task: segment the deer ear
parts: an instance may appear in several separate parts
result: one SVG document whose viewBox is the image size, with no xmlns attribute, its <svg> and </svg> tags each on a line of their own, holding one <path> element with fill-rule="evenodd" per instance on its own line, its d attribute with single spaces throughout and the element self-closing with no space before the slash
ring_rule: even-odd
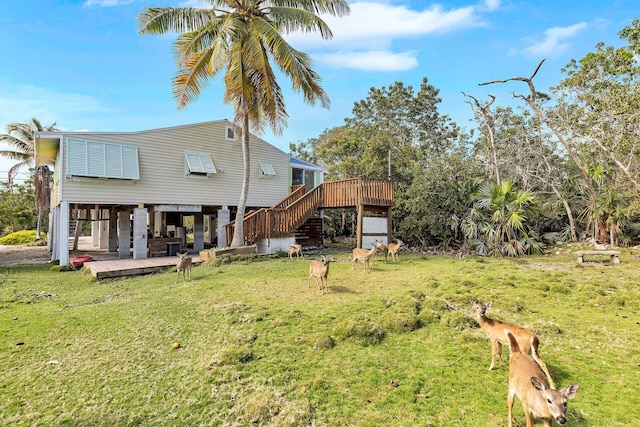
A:
<svg viewBox="0 0 640 427">
<path fill-rule="evenodd" d="M 572 399 L 577 395 L 579 387 L 579 383 L 575 383 L 563 389 L 563 392 L 567 399 Z"/>
<path fill-rule="evenodd" d="M 486 308 L 490 308 L 492 305 L 492 301 L 490 301 L 486 303 Z"/>
<path fill-rule="evenodd" d="M 535 388 L 541 392 L 544 392 L 547 388 L 545 384 L 539 379 L 535 377 L 531 377 L 531 382 L 534 388 Z"/>
</svg>

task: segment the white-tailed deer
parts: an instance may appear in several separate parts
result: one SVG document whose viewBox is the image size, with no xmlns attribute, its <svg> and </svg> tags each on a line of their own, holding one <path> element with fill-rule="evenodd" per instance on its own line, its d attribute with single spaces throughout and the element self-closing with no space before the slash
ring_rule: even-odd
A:
<svg viewBox="0 0 640 427">
<path fill-rule="evenodd" d="M 539 355 L 538 351 L 539 343 L 539 339 L 536 334 L 525 328 L 486 317 L 486 310 L 492 306 L 492 301 L 484 303 L 481 301 L 476 302 L 472 300 L 470 303 L 476 311 L 478 323 L 490 339 L 492 344 L 492 358 L 489 370 L 494 368 L 496 354 L 498 355 L 500 366 L 503 364 L 501 349 L 502 344 L 509 345 L 503 330 L 507 329 L 514 335 L 522 352 L 527 353 L 531 352 L 533 358 L 540 366 L 546 375 L 549 383 L 553 387 L 554 385 L 546 365 Z"/>
<path fill-rule="evenodd" d="M 316 285 L 323 294 L 328 292 L 327 280 L 329 269 L 329 263 L 335 260 L 331 257 L 327 257 L 321 256 L 321 260 L 312 260 L 310 263 L 310 272 L 308 280 L 308 287 L 310 287 L 310 283 L 311 277 L 314 277 Z M 318 282 L 318 278 L 320 278 L 320 285 Z"/>
<path fill-rule="evenodd" d="M 301 255 L 304 260 L 304 255 L 302 251 L 302 245 L 297 243 L 291 243 L 289 246 L 289 258 L 292 259 L 292 255 L 295 253 L 298 259 Z"/>
<path fill-rule="evenodd" d="M 541 419 L 546 427 L 552 427 L 552 420 L 556 420 L 559 424 L 564 425 L 566 421 L 567 400 L 575 397 L 579 388 L 579 384 L 575 383 L 561 390 L 555 390 L 548 382 L 546 377 L 534 359 L 521 351 L 516 338 L 508 328 L 503 331 L 510 348 L 509 374 L 508 411 L 508 426 L 513 427 L 512 409 L 515 395 L 522 403 L 526 419 L 526 427 L 533 427 L 533 417 Z"/>
<path fill-rule="evenodd" d="M 381 241 L 380 244 L 377 248 L 375 256 L 376 261 L 379 253 L 383 255 L 386 263 L 388 260 L 388 249 Z"/>
<path fill-rule="evenodd" d="M 177 255 L 179 259 L 176 265 L 177 271 L 176 282 L 177 284 L 181 271 L 183 275 L 183 283 L 187 282 L 186 281 L 186 277 L 188 274 L 188 280 L 191 281 L 191 276 L 192 258 L 187 256 L 187 253 L 178 253 Z"/>
<path fill-rule="evenodd" d="M 402 241 L 398 239 L 396 243 L 389 243 L 388 246 L 388 252 L 391 257 L 392 261 L 398 261 L 398 252 L 403 243 Z"/>
<path fill-rule="evenodd" d="M 372 245 L 371 249 L 368 250 L 360 248 L 356 248 L 352 250 L 351 262 L 352 264 L 352 270 L 357 269 L 357 264 L 362 261 L 366 273 L 368 265 L 370 270 L 369 262 L 371 258 L 383 242 L 376 240 Z"/>
</svg>

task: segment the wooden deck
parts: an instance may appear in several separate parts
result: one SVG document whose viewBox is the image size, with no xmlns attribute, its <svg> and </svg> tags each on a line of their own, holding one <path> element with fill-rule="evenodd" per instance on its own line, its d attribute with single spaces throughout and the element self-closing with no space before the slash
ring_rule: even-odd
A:
<svg viewBox="0 0 640 427">
<path fill-rule="evenodd" d="M 293 188 L 291 194 L 272 208 L 263 208 L 246 214 L 243 223 L 243 239 L 246 246 L 255 245 L 261 238 L 277 238 L 293 236 L 295 230 L 313 215 L 316 210 L 326 208 L 339 208 L 369 206 L 391 208 L 394 204 L 394 186 L 392 181 L 386 180 L 376 180 L 361 178 L 356 178 L 339 181 L 333 181 L 321 183 L 308 192 L 304 193 L 306 187 L 302 185 Z M 226 223 L 226 246 L 230 246 L 234 234 L 235 222 Z"/>
<path fill-rule="evenodd" d="M 178 259 L 176 256 L 156 257 L 144 259 L 112 259 L 88 262 L 84 264 L 84 268 L 89 269 L 92 275 L 98 279 L 101 279 L 144 274 L 166 271 L 168 268 L 173 267 L 174 271 Z M 201 262 L 200 257 L 196 255 L 191 255 L 194 264 Z"/>
</svg>

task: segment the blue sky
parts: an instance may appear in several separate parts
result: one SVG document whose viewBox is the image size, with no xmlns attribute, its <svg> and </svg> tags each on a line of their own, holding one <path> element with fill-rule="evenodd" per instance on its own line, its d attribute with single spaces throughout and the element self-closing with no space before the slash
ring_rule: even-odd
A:
<svg viewBox="0 0 640 427">
<path fill-rule="evenodd" d="M 539 62 L 546 59 L 534 81 L 538 90 L 543 91 L 562 80 L 561 69 L 572 59 L 580 59 L 600 42 L 616 46 L 622 45 L 617 33 L 640 14 L 640 3 L 636 0 L 468 0 L 421 1 L 405 0 L 350 1 L 352 13 L 347 17 L 326 19 L 335 37 L 325 42 L 317 35 L 290 34 L 287 38 L 294 47 L 310 54 L 331 100 L 331 110 L 304 104 L 300 94 L 288 90 L 290 84 L 284 77 L 279 81 L 284 90 L 290 122 L 282 137 L 265 132 L 262 137 L 285 152 L 290 144 L 318 136 L 323 130 L 341 125 L 350 114 L 354 103 L 366 97 L 370 88 L 388 86 L 399 80 L 417 88 L 424 77 L 441 92 L 440 113 L 450 115 L 461 127 L 473 128 L 471 109 L 461 91 L 485 101 L 489 93 L 497 97 L 495 105 L 514 105 L 512 92 L 526 93 L 525 84 L 516 82 L 480 87 L 478 83 L 517 76 L 530 76 Z M 172 96 L 171 81 L 176 69 L 171 50 L 175 35 L 142 36 L 137 33 L 136 14 L 149 6 L 200 6 L 204 4 L 195 0 L 1 0 L 0 10 L 0 133 L 11 122 L 23 122 L 34 116 L 46 124 L 57 122 L 59 128 L 70 131 L 136 131 L 233 117 L 231 107 L 222 103 L 223 86 L 220 78 L 213 81 L 191 105 L 179 111 Z M 0 157 L 0 179 L 6 180 L 6 171 L 14 163 Z"/>
</svg>

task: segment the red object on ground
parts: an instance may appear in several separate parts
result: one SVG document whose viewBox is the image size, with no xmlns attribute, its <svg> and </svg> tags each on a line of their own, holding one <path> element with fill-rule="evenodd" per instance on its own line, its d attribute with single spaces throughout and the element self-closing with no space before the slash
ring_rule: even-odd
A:
<svg viewBox="0 0 640 427">
<path fill-rule="evenodd" d="M 70 265 L 75 268 L 81 268 L 85 262 L 90 262 L 94 260 L 94 258 L 90 255 L 86 254 L 84 255 L 76 256 L 70 260 Z"/>
</svg>

